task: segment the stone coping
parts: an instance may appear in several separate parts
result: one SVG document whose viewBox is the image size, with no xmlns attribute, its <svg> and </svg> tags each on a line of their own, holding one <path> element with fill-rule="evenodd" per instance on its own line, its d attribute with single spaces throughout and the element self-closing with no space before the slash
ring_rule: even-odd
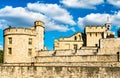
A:
<svg viewBox="0 0 120 78">
<path fill-rule="evenodd" d="M 120 62 L 44 62 L 40 63 L 12 63 L 0 64 L 0 67 L 23 67 L 34 66 L 41 67 L 52 66 L 52 67 L 56 66 L 69 67 L 69 66 L 72 67 L 77 67 L 75 66 L 80 67 L 120 67 Z"/>
</svg>

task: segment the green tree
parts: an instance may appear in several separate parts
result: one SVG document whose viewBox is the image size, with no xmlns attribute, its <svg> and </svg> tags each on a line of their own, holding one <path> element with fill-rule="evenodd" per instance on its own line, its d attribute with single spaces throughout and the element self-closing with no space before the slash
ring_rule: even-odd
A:
<svg viewBox="0 0 120 78">
<path fill-rule="evenodd" d="M 120 37 L 120 28 L 119 26 L 117 33 L 118 37 Z"/>
<path fill-rule="evenodd" d="M 3 52 L 4 51 L 0 50 L 0 63 L 3 63 Z"/>
</svg>

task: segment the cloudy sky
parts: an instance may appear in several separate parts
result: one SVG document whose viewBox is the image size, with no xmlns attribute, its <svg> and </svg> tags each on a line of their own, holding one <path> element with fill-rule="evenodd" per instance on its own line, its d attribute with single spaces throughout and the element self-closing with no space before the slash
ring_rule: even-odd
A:
<svg viewBox="0 0 120 78">
<path fill-rule="evenodd" d="M 53 48 L 54 43 L 54 39 L 58 39 L 61 37 L 69 36 L 75 33 L 76 32 L 84 32 L 84 27 L 87 25 L 103 25 L 107 21 L 107 17 L 110 17 L 110 22 L 111 20 L 112 24 L 111 30 L 115 32 L 117 31 L 117 29 L 120 25 L 120 0 L 0 0 L 0 49 L 2 49 L 3 43 L 3 30 L 10 25 L 10 26 L 15 27 L 20 27 L 18 26 L 27 27 L 33 26 L 34 21 L 37 20 L 42 20 L 45 24 L 45 44 L 48 48 L 48 49 L 52 50 Z"/>
</svg>

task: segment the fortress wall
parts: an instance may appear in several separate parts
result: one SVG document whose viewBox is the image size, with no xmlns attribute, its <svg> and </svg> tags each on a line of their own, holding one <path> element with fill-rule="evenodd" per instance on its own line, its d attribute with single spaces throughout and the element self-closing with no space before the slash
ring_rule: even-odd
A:
<svg viewBox="0 0 120 78">
<path fill-rule="evenodd" d="M 99 67 L 83 66 L 85 67 L 81 66 L 14 66 L 10 65 L 8 66 L 0 66 L 0 78 L 119 78 L 120 76 L 120 67 Z"/>
<path fill-rule="evenodd" d="M 120 38 L 107 38 L 105 39 L 101 39 L 100 42 L 100 49 L 98 50 L 98 54 L 115 54 L 120 51 Z"/>
<path fill-rule="evenodd" d="M 36 31 L 34 29 L 22 28 L 8 28 L 4 30 L 4 35 L 11 35 L 9 34 L 14 35 L 14 34 L 17 35 L 21 34 L 32 35 L 36 35 Z"/>
<path fill-rule="evenodd" d="M 41 51 L 36 55 L 41 56 L 53 56 L 51 55 L 55 53 L 55 55 L 93 55 L 94 53 L 95 51 L 96 53 L 96 49 L 79 49 L 81 50 L 77 50 L 76 54 L 75 51 L 76 50 L 62 50 L 48 51 Z"/>
<path fill-rule="evenodd" d="M 101 39 L 100 42 L 100 48 L 119 48 L 120 50 L 120 38 L 107 38 L 105 39 Z"/>
<path fill-rule="evenodd" d="M 117 54 L 117 52 L 120 52 L 120 49 L 118 48 L 101 48 L 103 49 L 99 49 L 97 55 L 101 55 L 108 54 Z"/>
<path fill-rule="evenodd" d="M 101 32 L 105 31 L 106 27 L 104 26 L 86 26 L 85 29 L 86 32 Z"/>
<path fill-rule="evenodd" d="M 59 56 L 55 55 L 57 56 L 38 56 L 36 59 L 37 62 L 43 62 L 41 63 L 46 62 L 55 62 L 59 63 L 64 62 L 113 62 L 118 61 L 118 59 L 116 55 L 96 55 L 98 56 L 94 55 L 72 55 L 64 56 L 66 55 L 61 56 L 63 55 Z"/>
</svg>

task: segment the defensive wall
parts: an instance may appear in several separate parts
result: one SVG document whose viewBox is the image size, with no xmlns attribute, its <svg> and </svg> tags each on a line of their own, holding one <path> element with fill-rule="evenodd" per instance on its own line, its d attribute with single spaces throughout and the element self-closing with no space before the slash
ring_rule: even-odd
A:
<svg viewBox="0 0 120 78">
<path fill-rule="evenodd" d="M 115 62 L 97 63 L 96 62 L 90 63 L 84 63 L 80 62 L 82 63 L 37 63 L 33 64 L 25 63 L 21 64 L 23 63 L 18 64 L 20 63 L 12 64 L 0 64 L 0 77 L 3 78 L 119 78 L 120 76 L 120 64 L 119 62 Z"/>
<path fill-rule="evenodd" d="M 104 39 L 100 39 L 100 47 L 97 54 L 99 55 L 100 53 L 100 55 L 103 54 L 101 55 L 106 54 L 117 54 L 117 52 L 120 52 L 120 38 L 108 38 Z"/>
<path fill-rule="evenodd" d="M 36 31 L 33 29 L 28 28 L 24 28 L 20 27 L 21 28 L 17 28 L 11 27 L 13 28 L 8 28 L 4 30 L 4 35 L 36 35 Z"/>
<path fill-rule="evenodd" d="M 116 54 L 103 54 L 105 55 L 101 54 L 102 55 L 98 54 L 100 55 L 97 54 L 98 50 L 99 49 L 82 49 L 78 50 L 63 50 L 49 51 L 44 51 L 38 52 L 37 56 L 35 58 L 35 62 L 50 62 L 48 63 L 53 62 L 108 62 L 115 61 L 119 60 L 119 56 L 116 52 Z"/>
<path fill-rule="evenodd" d="M 86 34 L 88 32 L 101 32 L 105 31 L 106 27 L 104 26 L 86 26 L 85 29 Z"/>
</svg>

